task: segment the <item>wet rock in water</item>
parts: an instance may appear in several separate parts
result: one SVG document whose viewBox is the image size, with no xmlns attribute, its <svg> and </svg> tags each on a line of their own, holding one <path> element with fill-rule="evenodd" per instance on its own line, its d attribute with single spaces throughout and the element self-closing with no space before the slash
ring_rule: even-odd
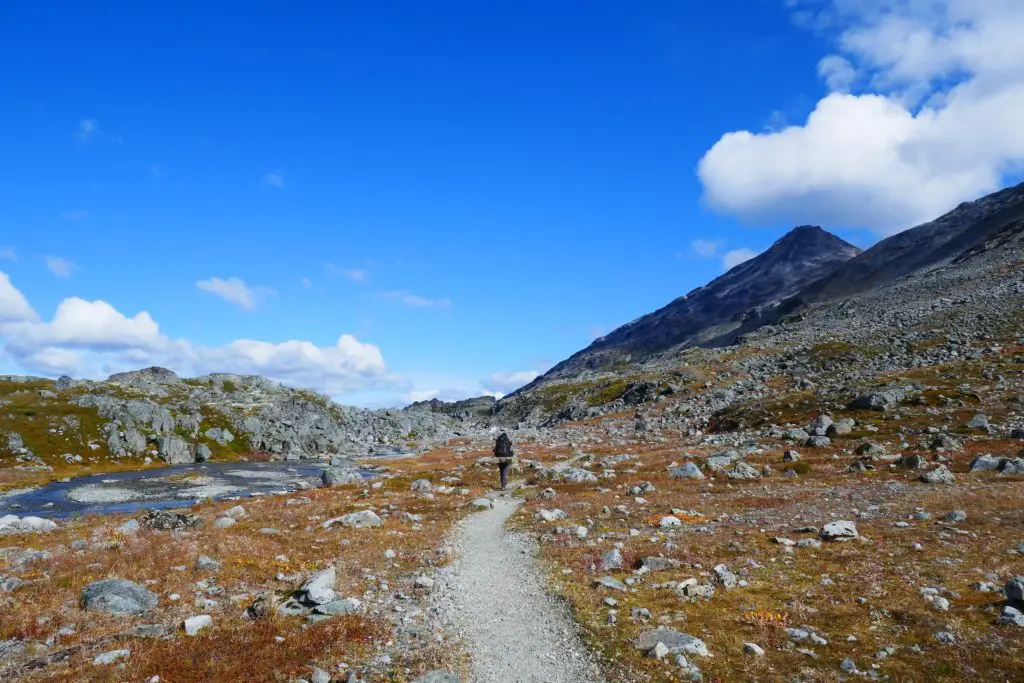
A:
<svg viewBox="0 0 1024 683">
<path fill-rule="evenodd" d="M 182 530 L 198 528 L 203 526 L 204 522 L 200 517 L 191 514 L 164 510 L 155 510 L 148 513 L 139 520 L 144 527 L 156 530 Z"/>
<path fill-rule="evenodd" d="M 340 517 L 327 520 L 320 526 L 324 529 L 329 529 L 337 524 L 351 528 L 365 528 L 378 527 L 382 526 L 382 520 L 376 513 L 371 510 L 363 510 L 344 515 Z"/>
<path fill-rule="evenodd" d="M 681 466 L 670 470 L 670 475 L 672 478 L 683 479 L 703 479 L 705 478 L 699 467 L 694 462 L 687 462 Z"/>
<path fill-rule="evenodd" d="M 840 520 L 831 522 L 824 525 L 820 532 L 820 538 L 824 541 L 848 541 L 857 539 L 859 536 L 855 523 L 847 520 Z"/>
<path fill-rule="evenodd" d="M 935 484 L 950 485 L 955 484 L 955 478 L 952 472 L 944 465 L 939 466 L 927 472 L 920 477 L 920 481 L 924 483 Z"/>
<path fill-rule="evenodd" d="M 109 579 L 94 582 L 85 587 L 81 594 L 81 606 L 87 610 L 104 612 L 115 615 L 134 615 L 146 613 L 157 605 L 157 596 L 139 585 L 125 580 Z"/>
<path fill-rule="evenodd" d="M 667 654 L 678 654 L 693 655 L 703 657 L 709 657 L 710 653 L 705 643 L 701 640 L 691 635 L 667 628 L 658 628 L 641 634 L 634 642 L 635 649 L 645 652 L 652 652 L 660 642 L 665 648 Z"/>
<path fill-rule="evenodd" d="M 202 630 L 211 626 L 213 622 L 211 615 L 198 615 L 185 619 L 182 625 L 187 636 L 195 636 Z"/>
</svg>

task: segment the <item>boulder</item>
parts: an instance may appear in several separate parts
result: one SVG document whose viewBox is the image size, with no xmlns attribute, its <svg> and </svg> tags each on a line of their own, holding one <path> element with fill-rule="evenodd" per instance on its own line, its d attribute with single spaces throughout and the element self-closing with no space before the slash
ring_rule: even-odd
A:
<svg viewBox="0 0 1024 683">
<path fill-rule="evenodd" d="M 321 476 L 321 480 L 324 487 L 329 487 L 342 486 L 350 484 L 359 484 L 363 483 L 364 479 L 358 470 L 343 467 L 329 466 L 324 469 Z"/>
<path fill-rule="evenodd" d="M 836 541 L 838 542 L 856 540 L 859 536 L 855 523 L 847 520 L 840 520 L 827 523 L 821 528 L 820 535 L 821 540 L 826 541 Z"/>
<path fill-rule="evenodd" d="M 344 515 L 340 517 L 327 520 L 320 526 L 325 529 L 329 529 L 336 524 L 351 528 L 363 528 L 378 527 L 382 526 L 382 520 L 376 513 L 371 510 L 362 510 Z"/>
<path fill-rule="evenodd" d="M 142 526 L 152 529 L 159 530 L 184 530 L 202 527 L 204 523 L 200 517 L 191 514 L 171 511 L 167 510 L 153 510 L 140 519 Z"/>
<path fill-rule="evenodd" d="M 322 605 L 333 601 L 337 598 L 334 588 L 337 577 L 335 567 L 331 566 L 314 574 L 306 581 L 302 585 L 297 593 L 297 599 L 308 605 Z"/>
<path fill-rule="evenodd" d="M 706 645 L 703 641 L 691 635 L 667 628 L 658 628 L 641 634 L 634 642 L 634 646 L 645 653 L 654 650 L 659 643 L 665 647 L 667 654 L 678 654 L 691 655 L 708 658 L 710 654 Z"/>
<path fill-rule="evenodd" d="M 104 612 L 115 615 L 133 615 L 144 614 L 157 605 L 157 596 L 139 585 L 125 580 L 109 579 L 94 582 L 85 587 L 81 594 L 81 606 L 87 610 Z"/>
<path fill-rule="evenodd" d="M 1000 475 L 1005 476 L 1024 476 L 1024 452 L 1023 450 L 1020 457 L 1011 459 L 1007 458 L 1002 460 L 1000 467 Z"/>
<path fill-rule="evenodd" d="M 200 631 L 211 626 L 213 622 L 211 615 L 197 615 L 184 620 L 183 624 L 183 628 L 187 636 L 195 636 Z"/>
<path fill-rule="evenodd" d="M 995 472 L 1000 470 L 1003 459 L 993 455 L 987 454 L 980 454 L 971 462 L 970 469 L 971 472 L 984 472 L 988 471 Z"/>
<path fill-rule="evenodd" d="M 195 462 L 195 458 L 193 454 L 191 446 L 183 439 L 177 436 L 161 436 L 156 439 L 159 456 L 163 459 L 170 465 L 186 464 Z"/>
<path fill-rule="evenodd" d="M 672 478 L 681 479 L 703 479 L 705 478 L 699 467 L 694 462 L 685 462 L 682 466 L 671 469 L 669 474 Z"/>
<path fill-rule="evenodd" d="M 955 478 L 952 472 L 944 465 L 941 465 L 921 475 L 920 481 L 924 483 L 935 484 L 950 485 L 955 484 Z"/>
<path fill-rule="evenodd" d="M 761 477 L 761 473 L 753 466 L 745 462 L 737 462 L 733 468 L 726 472 L 726 476 L 731 479 L 748 480 L 757 479 Z"/>
</svg>

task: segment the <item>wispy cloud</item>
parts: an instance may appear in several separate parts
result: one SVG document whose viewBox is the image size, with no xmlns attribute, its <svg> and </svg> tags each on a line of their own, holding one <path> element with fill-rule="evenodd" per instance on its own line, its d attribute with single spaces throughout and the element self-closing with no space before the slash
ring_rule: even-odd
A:
<svg viewBox="0 0 1024 683">
<path fill-rule="evenodd" d="M 277 189 L 284 189 L 285 185 L 284 182 L 284 171 L 280 169 L 275 171 L 269 172 L 263 175 L 261 179 L 261 184 Z"/>
<path fill-rule="evenodd" d="M 16 252 L 12 247 L 0 247 L 0 259 L 11 261 L 17 261 L 18 259 Z"/>
<path fill-rule="evenodd" d="M 76 140 L 83 144 L 87 144 L 98 138 L 105 136 L 96 119 L 89 119 L 83 119 L 78 125 L 73 134 Z"/>
<path fill-rule="evenodd" d="M 273 289 L 261 285 L 249 286 L 243 280 L 234 277 L 225 279 L 217 277 L 207 279 L 196 282 L 196 287 L 201 290 L 210 293 L 238 306 L 244 310 L 250 311 L 255 309 L 257 305 L 267 297 L 276 293 Z"/>
<path fill-rule="evenodd" d="M 751 259 L 757 256 L 759 252 L 746 248 L 741 248 L 726 252 L 722 257 L 723 268 L 727 271 L 738 265 Z"/>
<path fill-rule="evenodd" d="M 80 221 L 85 220 L 88 216 L 88 211 L 80 209 L 76 210 L 71 210 L 62 212 L 61 217 L 66 220 L 73 221 Z"/>
<path fill-rule="evenodd" d="M 345 268 L 332 263 L 325 263 L 323 268 L 325 275 L 333 277 L 342 277 L 354 282 L 365 282 L 369 277 L 369 273 L 367 270 L 358 268 Z"/>
<path fill-rule="evenodd" d="M 429 298 L 403 291 L 381 292 L 378 296 L 383 299 L 400 301 L 404 306 L 411 308 L 449 308 L 451 305 L 451 301 L 448 297 L 442 298 Z"/>
<path fill-rule="evenodd" d="M 73 262 L 65 258 L 57 256 L 47 256 L 45 259 L 46 266 L 51 273 L 57 277 L 64 278 L 70 277 L 76 266 Z"/>
<path fill-rule="evenodd" d="M 301 277 L 300 279 L 300 283 L 301 283 L 303 287 L 311 287 L 313 283 L 311 279 L 307 277 Z"/>
<path fill-rule="evenodd" d="M 737 265 L 757 256 L 760 252 L 747 248 L 740 248 L 723 251 L 724 240 L 695 239 L 691 243 L 691 250 L 693 254 L 702 259 L 716 259 L 721 261 L 723 270 L 728 271 Z"/>
</svg>

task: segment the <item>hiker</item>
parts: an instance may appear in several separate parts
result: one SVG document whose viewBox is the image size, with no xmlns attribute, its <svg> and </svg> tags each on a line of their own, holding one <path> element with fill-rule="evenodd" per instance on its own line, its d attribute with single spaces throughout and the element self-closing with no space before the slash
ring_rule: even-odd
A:
<svg viewBox="0 0 1024 683">
<path fill-rule="evenodd" d="M 505 491 L 507 483 L 507 473 L 512 463 L 514 457 L 514 453 L 511 440 L 506 433 L 502 433 L 497 439 L 493 450 L 494 456 L 498 461 L 498 465 L 500 477 L 500 489 Z"/>
</svg>

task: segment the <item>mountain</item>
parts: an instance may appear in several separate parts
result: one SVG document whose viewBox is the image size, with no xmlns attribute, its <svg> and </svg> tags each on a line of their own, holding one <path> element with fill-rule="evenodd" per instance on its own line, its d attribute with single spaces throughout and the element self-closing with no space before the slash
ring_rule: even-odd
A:
<svg viewBox="0 0 1024 683">
<path fill-rule="evenodd" d="M 637 363 L 674 348 L 699 345 L 726 334 L 740 326 L 744 314 L 773 306 L 797 293 L 805 286 L 827 275 L 860 253 L 859 249 L 818 227 L 803 226 L 793 229 L 760 255 L 734 267 L 724 275 L 659 309 L 615 330 L 551 369 L 531 386 L 555 379 L 575 376 L 585 370 L 599 370 L 625 363 Z"/>
<path fill-rule="evenodd" d="M 941 217 L 883 240 L 805 289 L 789 307 L 794 308 L 807 303 L 824 301 L 870 290 L 907 276 L 951 261 L 1007 230 L 1019 230 L 1024 219 L 1024 182 L 971 202 L 966 202 Z"/>
</svg>

